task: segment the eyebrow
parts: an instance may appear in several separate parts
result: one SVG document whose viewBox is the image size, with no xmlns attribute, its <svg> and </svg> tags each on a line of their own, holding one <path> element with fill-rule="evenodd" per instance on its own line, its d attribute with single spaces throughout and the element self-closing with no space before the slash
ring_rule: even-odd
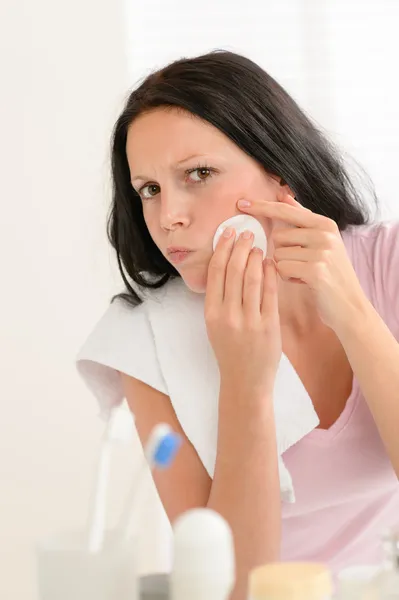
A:
<svg viewBox="0 0 399 600">
<path fill-rule="evenodd" d="M 185 163 L 190 161 L 195 158 L 204 158 L 208 157 L 208 155 L 202 154 L 193 154 L 177 162 L 173 167 L 175 169 L 179 168 L 181 166 Z M 131 183 L 132 183 L 137 180 L 142 180 L 144 181 L 151 178 L 144 175 L 136 175 L 132 178 Z"/>
</svg>

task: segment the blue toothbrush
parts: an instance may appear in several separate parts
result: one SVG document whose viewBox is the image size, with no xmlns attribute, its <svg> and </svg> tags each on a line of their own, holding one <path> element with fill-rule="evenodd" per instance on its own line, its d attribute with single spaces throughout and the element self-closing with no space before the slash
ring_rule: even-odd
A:
<svg viewBox="0 0 399 600">
<path fill-rule="evenodd" d="M 172 430 L 170 426 L 166 424 L 159 424 L 154 427 L 146 444 L 144 450 L 144 462 L 140 465 L 138 474 L 131 487 L 117 526 L 117 530 L 126 540 L 129 536 L 132 528 L 131 526 L 138 508 L 138 500 L 143 492 L 143 489 L 148 466 L 152 472 L 157 469 L 165 470 L 171 466 L 177 454 L 182 442 L 181 436 Z"/>
</svg>

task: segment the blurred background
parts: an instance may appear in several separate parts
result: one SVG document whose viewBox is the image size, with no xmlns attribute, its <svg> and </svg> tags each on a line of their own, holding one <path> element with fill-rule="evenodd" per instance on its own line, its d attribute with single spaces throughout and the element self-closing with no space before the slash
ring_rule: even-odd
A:
<svg viewBox="0 0 399 600">
<path fill-rule="evenodd" d="M 399 195 L 395 187 L 399 152 L 398 72 L 399 40 L 399 2 L 395 0 L 251 0 L 245 2 L 205 0 L 198 4 L 174 0 L 72 0 L 55 2 L 48 0 L 2 0 L 0 7 L 1 97 L 0 257 L 1 263 L 0 360 L 0 597 L 9 600 L 36 600 L 34 550 L 35 540 L 60 529 L 75 529 L 84 525 L 103 424 L 98 417 L 97 404 L 75 373 L 74 358 L 85 338 L 106 309 L 112 295 L 122 288 L 104 231 L 110 197 L 109 142 L 113 125 L 130 90 L 149 72 L 175 59 L 222 48 L 246 54 L 271 73 L 344 151 L 361 164 L 373 180 L 381 203 L 381 219 L 399 218 Z M 161 571 L 168 568 L 169 556 L 167 545 L 168 524 L 153 487 L 141 524 L 140 571 Z M 114 458 L 110 499 L 110 521 L 115 518 L 130 479 L 128 475 L 141 452 L 136 437 L 132 447 L 117 449 Z"/>
</svg>

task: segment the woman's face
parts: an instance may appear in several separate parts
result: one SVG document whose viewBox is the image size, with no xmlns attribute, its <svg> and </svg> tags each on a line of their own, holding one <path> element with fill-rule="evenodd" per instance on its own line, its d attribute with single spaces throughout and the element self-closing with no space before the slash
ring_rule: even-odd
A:
<svg viewBox="0 0 399 600">
<path fill-rule="evenodd" d="M 126 150 L 133 188 L 140 194 L 145 221 L 152 239 L 165 257 L 181 275 L 188 288 L 197 293 L 204 293 L 206 288 L 208 265 L 213 252 L 212 243 L 215 232 L 220 223 L 237 214 L 241 214 L 236 205 L 240 198 L 260 198 L 270 201 L 276 200 L 277 192 L 280 187 L 279 180 L 267 174 L 257 162 L 246 154 L 225 135 L 209 123 L 182 111 L 160 108 L 139 116 L 129 127 Z M 192 251 L 185 255 L 172 255 L 167 249 L 171 247 L 184 247 Z M 266 218 L 262 223 L 267 236 L 270 237 L 271 225 Z"/>
</svg>

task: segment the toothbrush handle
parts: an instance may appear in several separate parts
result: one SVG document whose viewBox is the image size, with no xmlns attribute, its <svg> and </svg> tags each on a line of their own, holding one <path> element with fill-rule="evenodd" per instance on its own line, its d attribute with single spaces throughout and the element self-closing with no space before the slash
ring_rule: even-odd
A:
<svg viewBox="0 0 399 600">
<path fill-rule="evenodd" d="M 110 464 L 111 452 L 110 444 L 105 442 L 102 447 L 98 463 L 96 477 L 95 492 L 91 502 L 91 509 L 89 513 L 88 546 L 90 553 L 98 552 L 102 547 L 105 531 L 107 495 L 107 488 Z"/>
<path fill-rule="evenodd" d="M 132 519 L 139 502 L 138 502 L 143 492 L 143 490 L 146 486 L 146 481 L 147 469 L 151 467 L 145 459 L 139 467 L 139 471 L 130 487 L 118 524 L 117 528 L 121 535 L 127 538 L 129 534 Z"/>
</svg>

